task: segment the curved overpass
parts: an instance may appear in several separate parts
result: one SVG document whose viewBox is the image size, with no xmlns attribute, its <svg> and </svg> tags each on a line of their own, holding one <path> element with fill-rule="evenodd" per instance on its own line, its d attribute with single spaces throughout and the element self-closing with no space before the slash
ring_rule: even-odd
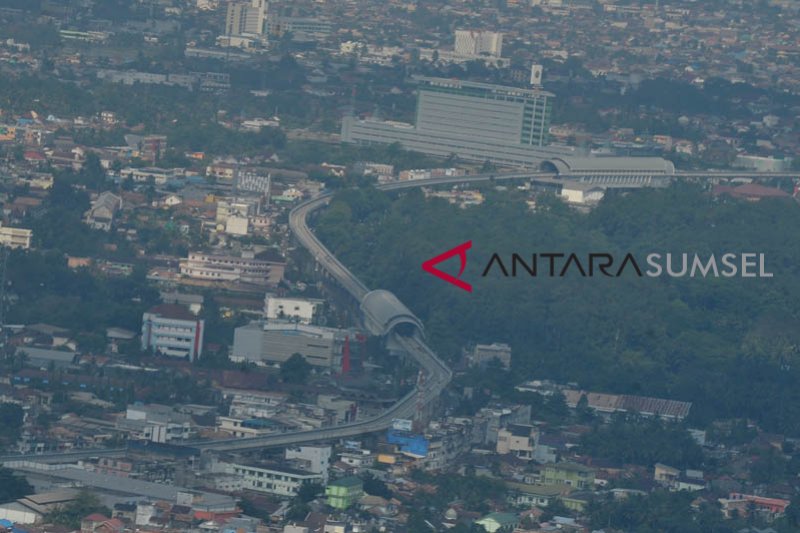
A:
<svg viewBox="0 0 800 533">
<path fill-rule="evenodd" d="M 395 418 L 413 418 L 419 400 L 426 404 L 436 400 L 452 378 L 452 371 L 425 343 L 422 334 L 422 325 L 418 318 L 388 290 L 371 290 L 343 265 L 317 238 L 306 223 L 309 214 L 327 205 L 332 198 L 333 192 L 327 192 L 305 201 L 294 208 L 289 214 L 289 225 L 297 240 L 334 279 L 352 296 L 360 303 L 366 327 L 375 335 L 389 335 L 414 358 L 426 375 L 422 389 L 415 388 L 388 409 L 378 416 L 356 422 L 306 431 L 284 433 L 246 438 L 236 438 L 188 444 L 200 450 L 230 451 L 285 446 L 351 437 L 363 434 L 387 429 Z M 497 175 L 481 175 L 433 178 L 391 183 L 379 186 L 381 190 L 389 191 L 419 187 L 496 180 L 527 178 L 537 174 L 546 175 L 550 173 L 532 173 L 528 172 Z M 403 331 L 402 326 L 413 326 Z"/>
<path fill-rule="evenodd" d="M 413 357 L 426 374 L 423 390 L 414 389 L 379 416 L 356 422 L 313 430 L 278 434 L 249 438 L 237 438 L 189 444 L 199 449 L 225 451 L 242 450 L 291 445 L 344 438 L 387 429 L 394 418 L 414 418 L 418 399 L 427 404 L 436 399 L 452 379 L 452 372 L 423 341 L 421 322 L 389 291 L 372 291 L 343 265 L 317 238 L 308 226 L 307 219 L 309 214 L 327 205 L 333 196 L 333 192 L 327 192 L 300 203 L 289 214 L 289 225 L 297 240 L 334 279 L 360 303 L 365 315 L 365 324 L 373 334 L 388 334 Z M 552 169 L 536 172 L 523 172 L 430 178 L 390 183 L 378 186 L 379 190 L 390 191 L 419 187 L 519 179 L 556 180 Z M 737 176 L 760 178 L 774 177 L 781 173 L 691 171 L 674 173 L 675 178 L 721 178 Z M 410 335 L 406 327 L 405 335 L 397 333 L 401 325 L 414 326 Z"/>
</svg>

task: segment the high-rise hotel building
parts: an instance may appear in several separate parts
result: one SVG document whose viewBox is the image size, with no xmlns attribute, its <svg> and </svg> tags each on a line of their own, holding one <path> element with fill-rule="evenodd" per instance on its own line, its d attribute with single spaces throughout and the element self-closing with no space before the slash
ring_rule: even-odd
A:
<svg viewBox="0 0 800 533">
<path fill-rule="evenodd" d="M 569 153 L 565 148 L 547 147 L 549 123 L 554 95 L 537 87 L 521 88 L 443 78 L 419 77 L 416 125 L 370 120 L 361 120 L 345 116 L 342 127 L 342 141 L 363 144 L 384 144 L 399 143 L 407 149 L 445 157 L 454 154 L 461 159 L 480 162 L 487 160 L 513 166 L 534 167 L 546 158 Z"/>
<path fill-rule="evenodd" d="M 247 35 L 262 35 L 265 30 L 268 6 L 267 0 L 249 0 L 245 1 L 237 0 L 229 3 L 227 9 L 225 23 L 225 34 L 230 36 Z"/>
</svg>

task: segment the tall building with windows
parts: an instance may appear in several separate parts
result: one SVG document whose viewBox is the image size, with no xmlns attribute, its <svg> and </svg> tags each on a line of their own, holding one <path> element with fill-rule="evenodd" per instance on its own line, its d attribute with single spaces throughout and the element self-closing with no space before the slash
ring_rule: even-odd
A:
<svg viewBox="0 0 800 533">
<path fill-rule="evenodd" d="M 342 128 L 342 141 L 362 144 L 384 144 L 399 143 L 407 149 L 445 157 L 454 154 L 464 160 L 482 162 L 487 160 L 513 166 L 533 167 L 546 158 L 570 153 L 570 149 L 547 147 L 550 116 L 555 95 L 538 88 L 521 88 L 442 78 L 420 77 L 415 125 L 344 117 Z"/>
<path fill-rule="evenodd" d="M 264 34 L 267 14 L 267 0 L 251 0 L 247 1 L 233 1 L 228 4 L 226 15 L 225 32 L 226 35 L 243 35 L 247 34 L 260 35 Z"/>
<path fill-rule="evenodd" d="M 488 55 L 494 57 L 500 57 L 502 53 L 503 34 L 498 32 L 479 30 L 456 30 L 455 35 L 454 50 L 456 54 L 464 56 L 473 56 Z"/>
<path fill-rule="evenodd" d="M 153 307 L 144 313 L 142 319 L 141 346 L 143 350 L 151 349 L 156 353 L 174 357 L 180 357 L 193 361 L 201 356 L 203 347 L 204 320 L 199 318 L 182 305 L 172 304 L 164 304 Z"/>
<path fill-rule="evenodd" d="M 417 111 L 417 129 L 422 132 L 443 136 L 471 136 L 477 134 L 487 143 L 518 144 L 540 146 L 547 145 L 549 122 L 554 94 L 537 89 L 526 89 L 466 81 L 438 78 L 420 78 Z"/>
</svg>

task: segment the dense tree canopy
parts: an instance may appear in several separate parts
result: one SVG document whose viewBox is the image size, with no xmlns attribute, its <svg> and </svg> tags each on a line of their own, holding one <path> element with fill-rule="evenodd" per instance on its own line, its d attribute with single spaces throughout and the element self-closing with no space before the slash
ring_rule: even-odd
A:
<svg viewBox="0 0 800 533">
<path fill-rule="evenodd" d="M 732 533 L 742 526 L 724 520 L 719 510 L 707 504 L 702 505 L 699 513 L 690 513 L 686 511 L 693 497 L 690 493 L 683 492 L 675 493 L 658 491 L 646 497 L 634 496 L 618 500 L 592 502 L 587 510 L 592 529 L 611 528 L 616 530 L 633 531 L 644 533 L 666 532 L 677 533 L 698 533 L 712 531 L 723 533 Z"/>
<path fill-rule="evenodd" d="M 612 195 L 588 215 L 572 211 L 555 199 L 540 198 L 537 211 L 529 211 L 520 192 L 487 190 L 487 201 L 480 207 L 461 209 L 437 199 L 425 200 L 420 191 L 411 191 L 395 201 L 377 190 L 343 190 L 316 224 L 323 241 L 370 286 L 390 288 L 425 321 L 427 336 L 442 356 L 453 361 L 468 342 L 508 342 L 513 350 L 513 376 L 516 381 L 536 377 L 579 382 L 582 387 L 605 391 L 660 396 L 694 402 L 691 415 L 697 423 L 720 417 L 751 417 L 770 430 L 800 434 L 800 391 L 793 385 L 800 376 L 798 345 L 800 242 L 796 237 L 800 211 L 793 201 L 744 202 L 716 199 L 697 187 L 683 184 L 664 190 L 643 190 L 627 195 Z M 620 260 L 628 251 L 640 258 L 651 252 L 699 253 L 763 252 L 774 278 L 651 278 L 625 274 L 620 277 L 581 277 L 575 270 L 564 277 L 480 275 L 494 251 L 508 258 L 513 251 L 529 257 L 532 252 L 609 252 Z M 474 242 L 463 277 L 475 286 L 472 294 L 458 290 L 419 270 L 424 260 L 467 240 Z M 440 267 L 457 269 L 457 259 Z"/>
<path fill-rule="evenodd" d="M 0 403 L 0 428 L 2 428 L 2 432 L 0 432 L 0 449 L 13 445 L 19 437 L 24 420 L 24 412 L 20 405 L 9 403 Z"/>
<path fill-rule="evenodd" d="M 311 366 L 301 354 L 295 353 L 286 361 L 281 365 L 280 372 L 281 379 L 286 383 L 299 384 L 304 383 L 310 375 L 312 368 Z"/>
<path fill-rule="evenodd" d="M 4 503 L 18 499 L 34 492 L 33 487 L 29 484 L 25 478 L 14 474 L 11 470 L 0 467 L 0 503 Z"/>
<path fill-rule="evenodd" d="M 671 423 L 666 423 L 656 418 L 637 420 L 633 417 L 617 416 L 609 425 L 597 427 L 581 438 L 581 451 L 591 456 L 611 459 L 621 464 L 637 464 L 649 467 L 659 462 L 678 468 L 701 468 L 703 458 L 702 449 L 682 426 Z"/>
</svg>

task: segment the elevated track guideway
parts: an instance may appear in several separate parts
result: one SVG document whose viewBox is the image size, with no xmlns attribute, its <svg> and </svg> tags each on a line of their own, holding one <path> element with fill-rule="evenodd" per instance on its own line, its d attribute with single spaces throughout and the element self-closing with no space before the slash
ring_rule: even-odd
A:
<svg viewBox="0 0 800 533">
<path fill-rule="evenodd" d="M 345 438 L 383 430 L 389 428 L 394 418 L 413 418 L 420 402 L 428 403 L 437 399 L 452 378 L 452 370 L 425 344 L 421 321 L 389 291 L 371 290 L 345 267 L 317 238 L 307 224 L 307 215 L 329 204 L 333 193 L 327 192 L 305 201 L 294 208 L 289 214 L 289 225 L 298 241 L 328 274 L 358 302 L 364 315 L 364 323 L 373 335 L 389 336 L 414 359 L 425 373 L 421 391 L 415 388 L 388 409 L 378 416 L 356 422 L 306 431 L 282 433 L 257 437 L 228 439 L 190 443 L 188 445 L 201 450 L 234 451 L 286 446 Z M 503 180 L 528 179 L 559 181 L 553 172 L 542 171 L 439 177 L 395 182 L 378 186 L 380 190 L 391 191 L 428 186 L 451 185 Z M 677 172 L 668 177 L 675 179 L 706 179 L 740 177 L 751 177 L 759 179 L 797 175 L 792 173 L 722 172 L 700 171 L 696 172 Z"/>
<path fill-rule="evenodd" d="M 307 225 L 307 218 L 309 214 L 327 205 L 333 196 L 328 192 L 302 202 L 291 211 L 289 217 L 290 228 L 299 242 L 315 259 L 361 306 L 366 327 L 374 334 L 391 336 L 393 341 L 404 349 L 420 366 L 425 373 L 421 391 L 415 388 L 378 416 L 356 422 L 306 431 L 281 433 L 257 437 L 193 442 L 186 445 L 201 450 L 232 451 L 279 447 L 346 438 L 383 430 L 390 427 L 394 418 L 414 418 L 419 402 L 428 403 L 437 399 L 452 378 L 452 371 L 425 343 L 420 320 L 390 292 L 382 290 L 371 290 L 345 267 L 316 237 Z M 552 171 L 529 171 L 504 174 L 491 174 L 439 177 L 395 182 L 378 186 L 380 190 L 391 191 L 428 186 L 467 184 L 495 180 L 531 179 L 561 182 Z M 692 171 L 678 172 L 668 177 L 675 179 L 707 179 L 711 181 L 739 177 L 762 179 L 781 177 L 798 177 L 798 173 L 779 172 L 763 173 L 748 171 Z M 5 463 L 22 460 L 55 459 L 54 455 L 35 455 L 7 456 L 0 458 Z M 85 457 L 123 454 L 124 449 L 80 451 L 76 456 Z M 62 459 L 70 455 L 57 454 Z"/>
<path fill-rule="evenodd" d="M 426 376 L 420 391 L 416 387 L 391 407 L 378 416 L 356 422 L 306 431 L 283 433 L 247 438 L 238 438 L 192 443 L 188 445 L 201 450 L 232 451 L 286 446 L 321 441 L 346 438 L 387 429 L 395 418 L 413 418 L 420 402 L 429 403 L 436 400 L 452 378 L 452 371 L 427 345 L 423 338 L 422 325 L 418 318 L 390 292 L 382 290 L 371 290 L 345 267 L 317 238 L 308 226 L 307 219 L 309 214 L 327 205 L 332 197 L 332 193 L 324 193 L 298 205 L 289 214 L 289 225 L 297 240 L 314 258 L 325 271 L 360 304 L 365 324 L 372 334 L 391 337 L 393 342 L 400 346 L 420 365 Z M 432 178 L 382 185 L 380 189 L 390 191 L 418 187 L 495 180 L 529 178 L 530 172 L 495 176 L 489 175 Z"/>
</svg>

